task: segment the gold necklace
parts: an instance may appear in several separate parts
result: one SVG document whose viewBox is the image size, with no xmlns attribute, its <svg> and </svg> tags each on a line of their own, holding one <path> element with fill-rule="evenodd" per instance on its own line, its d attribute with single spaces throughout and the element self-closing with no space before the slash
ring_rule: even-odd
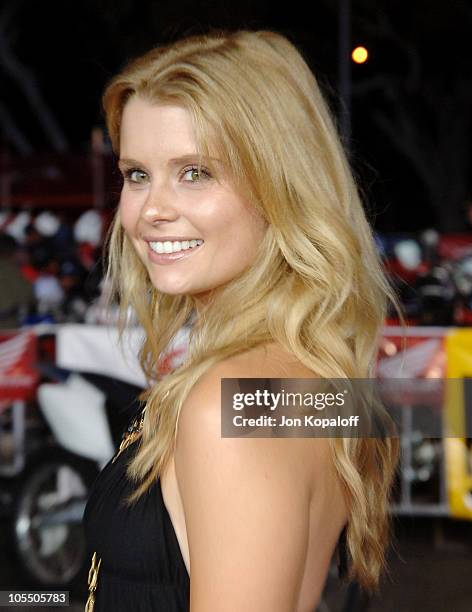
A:
<svg viewBox="0 0 472 612">
<path fill-rule="evenodd" d="M 112 464 L 123 451 L 140 437 L 142 432 L 144 422 L 146 407 L 146 405 L 141 412 L 141 414 L 135 418 L 124 433 L 118 450 L 112 460 Z M 95 593 L 98 581 L 98 573 L 102 562 L 101 557 L 97 564 L 97 555 L 95 550 L 92 557 L 91 565 L 88 576 L 88 587 L 89 593 L 85 608 L 85 612 L 93 612 L 95 604 Z M 164 394 L 164 400 L 169 394 L 169 390 Z"/>
<path fill-rule="evenodd" d="M 112 459 L 113 464 L 120 454 L 130 445 L 138 439 L 141 435 L 142 430 L 144 421 L 146 406 L 142 411 L 140 416 L 136 417 L 128 428 L 124 433 L 118 451 Z"/>
<path fill-rule="evenodd" d="M 117 458 L 126 448 L 140 437 L 144 423 L 145 407 L 139 416 L 134 419 L 128 428 L 123 434 L 121 443 L 117 453 L 112 460 L 113 464 Z M 96 551 L 93 554 L 88 576 L 88 589 L 89 593 L 85 607 L 85 612 L 93 612 L 95 604 L 95 592 L 97 587 L 98 575 L 101 564 L 101 558 L 97 561 L 97 556 Z"/>
<path fill-rule="evenodd" d="M 97 585 L 98 577 L 98 573 L 100 568 L 101 562 L 101 558 L 97 565 L 96 558 L 96 552 L 94 552 L 92 559 L 91 566 L 89 570 L 88 579 L 88 586 L 89 594 L 86 603 L 85 608 L 85 612 L 93 612 L 95 604 L 95 592 Z"/>
</svg>

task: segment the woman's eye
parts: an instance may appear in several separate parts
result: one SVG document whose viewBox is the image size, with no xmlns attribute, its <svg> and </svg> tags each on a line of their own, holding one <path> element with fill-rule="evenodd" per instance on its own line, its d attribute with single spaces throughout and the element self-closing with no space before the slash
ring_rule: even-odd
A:
<svg viewBox="0 0 472 612">
<path fill-rule="evenodd" d="M 185 182 L 199 182 L 202 180 L 208 180 L 211 176 L 208 170 L 202 167 L 198 168 L 198 166 L 194 166 L 183 171 L 183 177 L 187 176 L 190 178 L 186 179 L 184 178 Z"/>
<path fill-rule="evenodd" d="M 124 176 L 125 180 L 131 183 L 144 183 L 147 179 L 147 173 L 139 169 L 129 169 L 124 172 Z"/>
</svg>

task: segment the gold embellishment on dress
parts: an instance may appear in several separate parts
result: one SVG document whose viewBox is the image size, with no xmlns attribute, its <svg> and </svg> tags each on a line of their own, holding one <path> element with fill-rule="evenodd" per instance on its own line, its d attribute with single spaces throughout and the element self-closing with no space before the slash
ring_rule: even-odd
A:
<svg viewBox="0 0 472 612">
<path fill-rule="evenodd" d="M 91 565 L 88 576 L 88 587 L 89 593 L 87 601 L 85 607 L 85 612 L 93 612 L 95 603 L 95 592 L 97 585 L 98 577 L 98 573 L 100 568 L 101 562 L 101 558 L 96 564 L 96 552 L 93 553 Z"/>
<path fill-rule="evenodd" d="M 144 422 L 145 408 L 144 408 L 140 416 L 135 419 L 123 435 L 118 451 L 112 460 L 112 464 L 118 457 L 126 448 L 140 437 Z"/>
</svg>

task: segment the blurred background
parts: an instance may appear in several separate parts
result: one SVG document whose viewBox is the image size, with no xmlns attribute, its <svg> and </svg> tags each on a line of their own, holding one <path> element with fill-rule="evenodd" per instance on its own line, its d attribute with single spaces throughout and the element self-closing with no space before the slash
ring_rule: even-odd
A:
<svg viewBox="0 0 472 612">
<path fill-rule="evenodd" d="M 90 483 L 115 450 L 122 430 L 137 408 L 134 398 L 145 382 L 136 362 L 139 329 L 131 333 L 127 356 L 116 352 L 114 316 L 102 306 L 106 297 L 101 260 L 103 240 L 119 198 L 120 179 L 105 128 L 100 102 L 105 83 L 130 59 L 156 45 L 213 29 L 272 29 L 284 34 L 298 47 L 315 74 L 335 116 L 359 186 L 385 268 L 400 297 L 409 324 L 402 374 L 415 381 L 437 380 L 432 395 L 414 391 L 397 402 L 404 429 L 401 464 L 392 507 L 394 538 L 389 553 L 390 574 L 384 578 L 379 595 L 368 601 L 331 578 L 319 611 L 463 611 L 472 609 L 472 405 L 469 380 L 472 376 L 472 94 L 471 63 L 472 3 L 465 1 L 318 0 L 281 5 L 266 0 L 150 1 L 83 0 L 79 2 L 25 0 L 4 0 L 0 5 L 0 589 L 70 589 L 72 609 L 83 609 L 89 560 L 85 558 L 80 520 Z M 398 371 L 402 334 L 393 310 L 385 323 L 379 358 L 379 376 L 391 377 Z M 417 421 L 417 411 L 426 406 L 456 427 L 453 438 L 445 427 L 440 437 L 428 438 Z M 164 370 L 184 353 L 185 329 L 161 366 Z M 451 392 L 446 379 L 460 380 Z"/>
</svg>

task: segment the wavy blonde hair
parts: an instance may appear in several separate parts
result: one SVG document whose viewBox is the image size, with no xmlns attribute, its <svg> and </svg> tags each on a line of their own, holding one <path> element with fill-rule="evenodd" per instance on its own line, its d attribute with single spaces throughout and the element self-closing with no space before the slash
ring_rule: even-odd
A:
<svg viewBox="0 0 472 612">
<path fill-rule="evenodd" d="M 163 379 L 156 378 L 157 359 L 196 306 L 191 295 L 160 294 L 152 285 L 144 267 L 116 217 L 109 236 L 108 277 L 121 304 L 123 326 L 131 306 L 146 333 L 140 356 L 142 366 L 152 384 L 145 393 L 146 413 L 140 445 L 127 470 L 137 485 L 131 501 L 143 494 L 161 474 L 173 452 L 181 407 L 193 385 L 213 364 L 254 347 L 276 340 L 321 378 L 372 378 L 380 333 L 390 300 L 399 312 L 398 302 L 384 274 L 358 192 L 332 117 L 315 78 L 301 54 L 288 39 L 274 31 L 239 31 L 193 36 L 153 50 L 130 62 L 107 85 L 102 100 L 114 153 L 120 152 L 120 125 L 123 108 L 131 96 L 138 95 L 152 103 L 176 104 L 188 110 L 192 118 L 199 153 L 208 157 L 215 153 L 231 174 L 233 184 L 269 224 L 253 264 L 231 281 L 218 289 L 191 330 L 188 361 Z M 350 559 L 348 574 L 368 590 L 376 589 L 384 564 L 389 532 L 388 502 L 398 456 L 398 439 L 386 438 L 331 438 L 333 460 L 343 486 L 349 511 L 346 541 Z"/>
</svg>

